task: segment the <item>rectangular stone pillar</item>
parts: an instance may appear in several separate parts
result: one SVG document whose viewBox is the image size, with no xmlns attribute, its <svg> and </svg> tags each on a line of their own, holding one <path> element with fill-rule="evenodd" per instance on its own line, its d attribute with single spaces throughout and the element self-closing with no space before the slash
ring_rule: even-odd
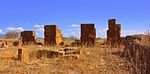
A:
<svg viewBox="0 0 150 74">
<path fill-rule="evenodd" d="M 45 45 L 59 45 L 62 41 L 62 34 L 60 29 L 57 29 L 59 28 L 55 25 L 46 25 L 44 28 L 45 32 L 44 30 L 44 39 Z"/>
<path fill-rule="evenodd" d="M 116 44 L 120 44 L 121 38 L 120 39 L 121 32 L 120 34 L 121 28 L 121 24 L 116 24 L 116 19 L 110 19 L 108 20 L 108 24 L 107 37 L 107 43 L 112 45 Z"/>
<path fill-rule="evenodd" d="M 96 37 L 96 32 L 95 25 L 93 24 L 81 24 L 81 35 L 80 40 L 81 38 L 81 44 L 83 44 L 86 45 L 84 44 L 89 45 L 94 45 Z"/>
<path fill-rule="evenodd" d="M 29 44 L 30 43 L 34 43 L 35 44 L 36 43 L 35 36 L 35 32 L 33 31 L 25 31 L 21 32 L 22 41 L 23 45 Z"/>
</svg>

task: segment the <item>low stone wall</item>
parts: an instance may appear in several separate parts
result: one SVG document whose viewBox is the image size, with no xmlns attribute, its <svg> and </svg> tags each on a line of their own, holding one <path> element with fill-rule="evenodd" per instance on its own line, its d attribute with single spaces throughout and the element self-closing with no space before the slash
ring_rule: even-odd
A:
<svg viewBox="0 0 150 74">
<path fill-rule="evenodd" d="M 135 74 L 149 74 L 150 72 L 150 46 L 141 45 L 140 43 L 134 42 L 127 42 L 125 45 L 124 51 L 124 55 L 128 60 L 128 61 L 133 63 L 134 67 Z"/>
</svg>

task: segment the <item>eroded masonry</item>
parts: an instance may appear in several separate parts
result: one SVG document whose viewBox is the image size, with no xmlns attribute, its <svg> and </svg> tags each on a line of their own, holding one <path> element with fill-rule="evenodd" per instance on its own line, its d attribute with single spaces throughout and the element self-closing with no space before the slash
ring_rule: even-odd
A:
<svg viewBox="0 0 150 74">
<path fill-rule="evenodd" d="M 81 24 L 81 39 L 80 37 L 81 41 L 81 44 L 83 44 L 86 45 L 84 44 L 89 45 L 94 45 L 96 37 L 96 32 L 95 25 L 93 24 Z"/>
<path fill-rule="evenodd" d="M 109 21 L 108 19 L 108 24 L 107 37 L 107 43 L 112 45 L 116 44 L 120 44 L 121 39 L 120 36 L 121 32 L 120 34 L 121 28 L 121 24 L 116 24 L 116 19 L 110 19 Z"/>
<path fill-rule="evenodd" d="M 45 45 L 59 45 L 62 41 L 62 34 L 60 29 L 55 25 L 47 25 L 45 26 L 44 27 L 44 41 Z"/>
<path fill-rule="evenodd" d="M 33 31 L 23 31 L 22 33 L 21 31 L 21 36 L 23 45 L 28 45 L 30 43 L 34 43 L 35 44 L 36 43 L 35 36 L 35 32 Z"/>
</svg>

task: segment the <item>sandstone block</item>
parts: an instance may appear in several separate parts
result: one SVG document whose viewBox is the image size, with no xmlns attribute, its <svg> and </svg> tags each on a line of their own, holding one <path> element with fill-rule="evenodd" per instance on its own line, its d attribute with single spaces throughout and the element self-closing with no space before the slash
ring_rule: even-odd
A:
<svg viewBox="0 0 150 74">
<path fill-rule="evenodd" d="M 29 49 L 23 48 L 22 49 L 18 49 L 18 60 L 24 62 L 28 62 L 29 60 Z"/>
</svg>

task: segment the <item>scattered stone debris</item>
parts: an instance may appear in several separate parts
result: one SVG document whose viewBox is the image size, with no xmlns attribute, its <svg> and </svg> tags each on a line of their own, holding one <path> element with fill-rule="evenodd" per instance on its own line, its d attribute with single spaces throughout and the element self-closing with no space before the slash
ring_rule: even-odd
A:
<svg viewBox="0 0 150 74">
<path fill-rule="evenodd" d="M 76 40 L 70 44 L 72 45 L 70 46 L 80 46 L 81 45 L 81 41 L 80 40 Z"/>
<path fill-rule="evenodd" d="M 65 47 L 67 48 L 63 48 L 61 51 L 65 52 L 64 53 L 63 57 L 68 58 L 74 58 L 78 59 L 81 53 L 80 49 L 76 47 Z"/>
<path fill-rule="evenodd" d="M 65 52 L 65 56 L 67 54 L 80 54 L 80 49 L 76 47 L 67 47 L 62 50 Z"/>
<path fill-rule="evenodd" d="M 51 50 L 41 49 L 43 50 L 38 50 L 37 57 L 37 59 L 48 58 L 55 58 L 63 55 L 64 54 L 57 51 Z"/>
<path fill-rule="evenodd" d="M 65 57 L 75 57 L 79 58 L 80 53 L 81 53 L 79 48 L 71 47 L 64 47 L 66 48 L 61 48 L 61 49 L 57 51 L 55 50 L 56 51 L 52 50 L 42 49 L 43 50 L 38 50 L 37 55 L 37 59 L 48 58 L 52 58 Z"/>
</svg>

